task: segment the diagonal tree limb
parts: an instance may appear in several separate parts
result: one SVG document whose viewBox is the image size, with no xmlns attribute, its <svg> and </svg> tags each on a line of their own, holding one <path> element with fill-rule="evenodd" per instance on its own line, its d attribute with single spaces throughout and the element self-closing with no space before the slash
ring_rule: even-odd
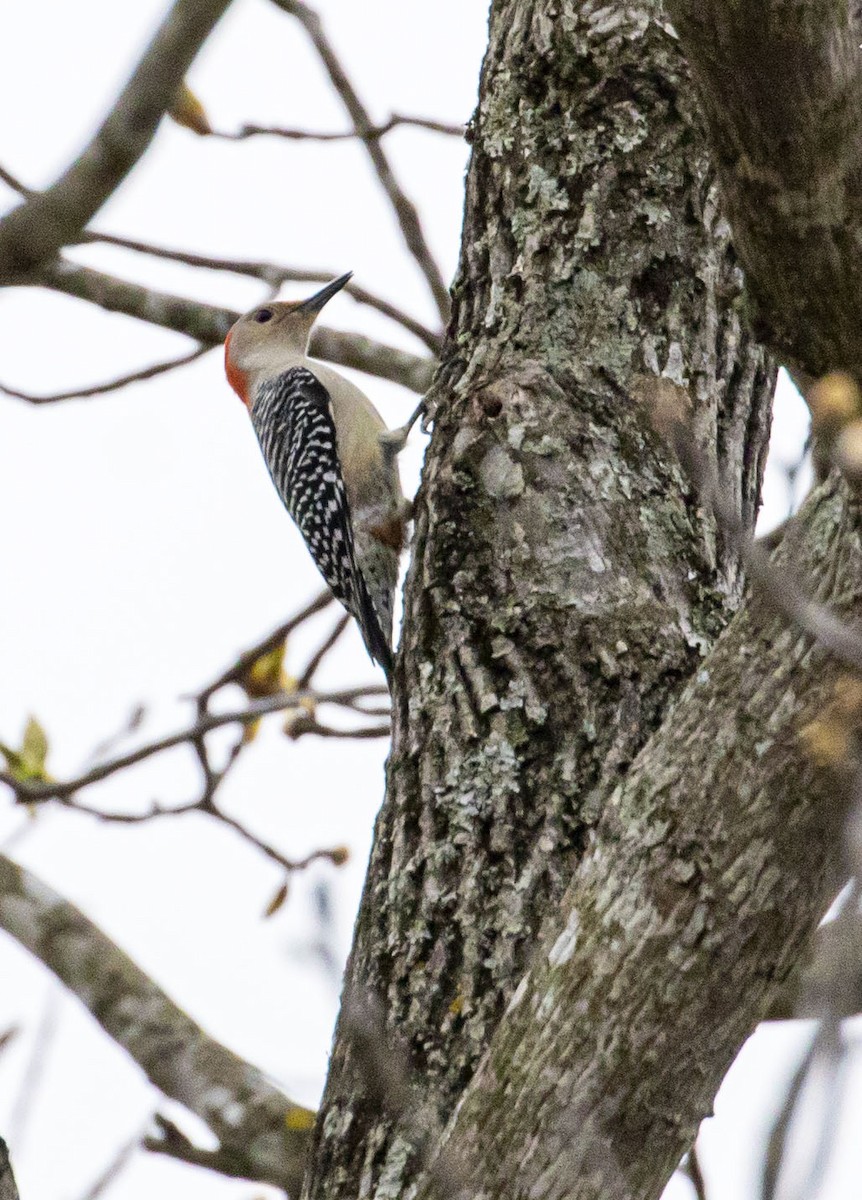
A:
<svg viewBox="0 0 862 1200">
<path fill-rule="evenodd" d="M 862 25 L 856 4 L 818 0 L 803 5 L 791 0 L 709 0 L 669 0 L 667 8 L 695 74 L 722 185 L 724 207 L 733 229 L 734 245 L 744 265 L 756 332 L 785 361 L 814 377 L 842 367 L 862 379 L 862 340 L 859 336 L 862 288 L 858 248 L 862 216 L 862 58 Z"/>
<path fill-rule="evenodd" d="M 222 1151 L 245 1177 L 272 1184 L 295 1194 L 300 1184 L 313 1114 L 293 1103 L 268 1081 L 261 1072 L 212 1039 L 80 911 L 28 871 L 0 855 L 0 926 L 35 956 L 82 1002 L 108 1035 L 127 1052 L 161 1093 L 179 1102 L 205 1122 L 219 1140 Z"/>
<path fill-rule="evenodd" d="M 615 791 L 590 849 L 505 1016 L 453 1122 L 446 1154 L 455 1155 L 471 1187 L 498 1200 L 529 1194 L 580 1200 L 602 1196 L 657 1196 L 688 1145 L 733 1057 L 792 970 L 834 886 L 843 817 L 833 776 L 812 761 L 802 732 L 832 698 L 842 669 L 770 607 L 753 598 L 724 632 L 685 693 Z M 858 542 L 859 502 L 835 477 L 813 496 L 776 554 L 780 566 L 792 562 L 821 603 L 831 603 L 843 619 L 857 619 L 862 605 L 862 558 Z"/>
<path fill-rule="evenodd" d="M 442 320 L 447 322 L 450 306 L 448 290 L 425 237 L 416 207 L 400 186 L 379 138 L 363 136 L 375 126 L 326 35 L 319 14 L 301 0 L 273 0 L 277 6 L 300 21 L 313 43 L 334 87 L 352 120 L 355 132 L 362 139 L 380 183 L 387 196 L 407 246 L 427 282 Z"/>
<path fill-rule="evenodd" d="M 32 195 L 0 221 L 0 282 L 8 282 L 43 262 L 52 260 L 61 247 L 73 241 L 97 211 L 102 207 L 146 150 L 196 54 L 229 5 L 230 0 L 176 0 L 107 117 L 91 141 L 58 180 L 43 192 Z"/>
<path fill-rule="evenodd" d="M 205 345 L 222 343 L 231 326 L 240 314 L 235 311 L 152 289 L 60 258 L 41 268 L 26 280 L 19 282 L 40 285 L 95 304 L 108 311 L 119 312 L 184 334 Z M 338 365 L 355 369 L 396 383 L 421 394 L 427 389 L 434 370 L 434 360 L 417 356 L 363 336 L 318 326 L 313 333 L 311 348 L 316 355 Z"/>
</svg>

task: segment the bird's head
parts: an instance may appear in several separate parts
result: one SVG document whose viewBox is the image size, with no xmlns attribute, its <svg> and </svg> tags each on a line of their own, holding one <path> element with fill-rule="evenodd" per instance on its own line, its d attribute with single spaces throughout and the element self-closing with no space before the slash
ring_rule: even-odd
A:
<svg viewBox="0 0 862 1200">
<path fill-rule="evenodd" d="M 256 378 L 280 374 L 293 357 L 305 355 L 311 330 L 318 315 L 327 302 L 346 285 L 353 274 L 349 272 L 328 284 L 306 300 L 295 302 L 272 302 L 257 306 L 241 317 L 231 328 L 225 342 L 225 370 L 229 384 L 248 407 Z"/>
</svg>

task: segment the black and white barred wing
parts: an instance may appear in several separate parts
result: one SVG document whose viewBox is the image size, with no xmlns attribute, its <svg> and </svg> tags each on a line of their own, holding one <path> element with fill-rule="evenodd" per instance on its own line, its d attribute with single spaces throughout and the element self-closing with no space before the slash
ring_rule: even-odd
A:
<svg viewBox="0 0 862 1200">
<path fill-rule="evenodd" d="M 260 386 L 253 408 L 252 419 L 271 478 L 281 498 L 300 531 L 317 566 L 334 595 L 357 620 L 370 654 L 389 672 L 392 652 L 380 624 L 357 560 L 349 502 L 339 462 L 336 433 L 329 393 L 316 377 L 303 367 L 295 367 Z"/>
</svg>

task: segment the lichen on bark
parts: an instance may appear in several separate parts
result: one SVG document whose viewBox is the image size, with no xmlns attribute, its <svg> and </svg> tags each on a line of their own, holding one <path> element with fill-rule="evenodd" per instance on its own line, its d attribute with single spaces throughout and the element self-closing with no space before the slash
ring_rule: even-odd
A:
<svg viewBox="0 0 862 1200">
<path fill-rule="evenodd" d="M 445 1123 L 484 1051 L 540 935 L 579 862 L 607 798 L 739 603 L 742 584 L 736 553 L 724 544 L 636 401 L 619 400 L 636 374 L 663 375 L 690 388 L 697 437 L 731 485 L 742 521 L 753 525 L 766 446 L 773 368 L 742 325 L 738 311 L 741 278 L 717 203 L 703 129 L 679 48 L 657 4 L 605 5 L 544 0 L 496 0 L 474 123 L 460 267 L 453 291 L 453 319 L 429 403 L 435 421 L 418 503 L 395 701 L 394 746 L 345 988 L 380 997 L 391 1037 L 407 1044 L 417 1103 L 429 1126 Z M 367 1101 L 345 1021 L 340 1022 L 306 1192 L 308 1197 L 400 1197 L 411 1179 L 413 1133 Z"/>
</svg>

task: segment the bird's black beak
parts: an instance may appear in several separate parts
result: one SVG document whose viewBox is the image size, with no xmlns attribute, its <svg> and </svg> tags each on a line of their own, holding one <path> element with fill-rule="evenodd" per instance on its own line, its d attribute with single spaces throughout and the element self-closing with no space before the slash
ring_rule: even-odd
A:
<svg viewBox="0 0 862 1200">
<path fill-rule="evenodd" d="M 325 286 L 319 291 L 309 298 L 297 305 L 295 311 L 307 313 L 319 313 L 330 299 L 346 285 L 352 277 L 353 272 L 348 272 Z"/>
</svg>

